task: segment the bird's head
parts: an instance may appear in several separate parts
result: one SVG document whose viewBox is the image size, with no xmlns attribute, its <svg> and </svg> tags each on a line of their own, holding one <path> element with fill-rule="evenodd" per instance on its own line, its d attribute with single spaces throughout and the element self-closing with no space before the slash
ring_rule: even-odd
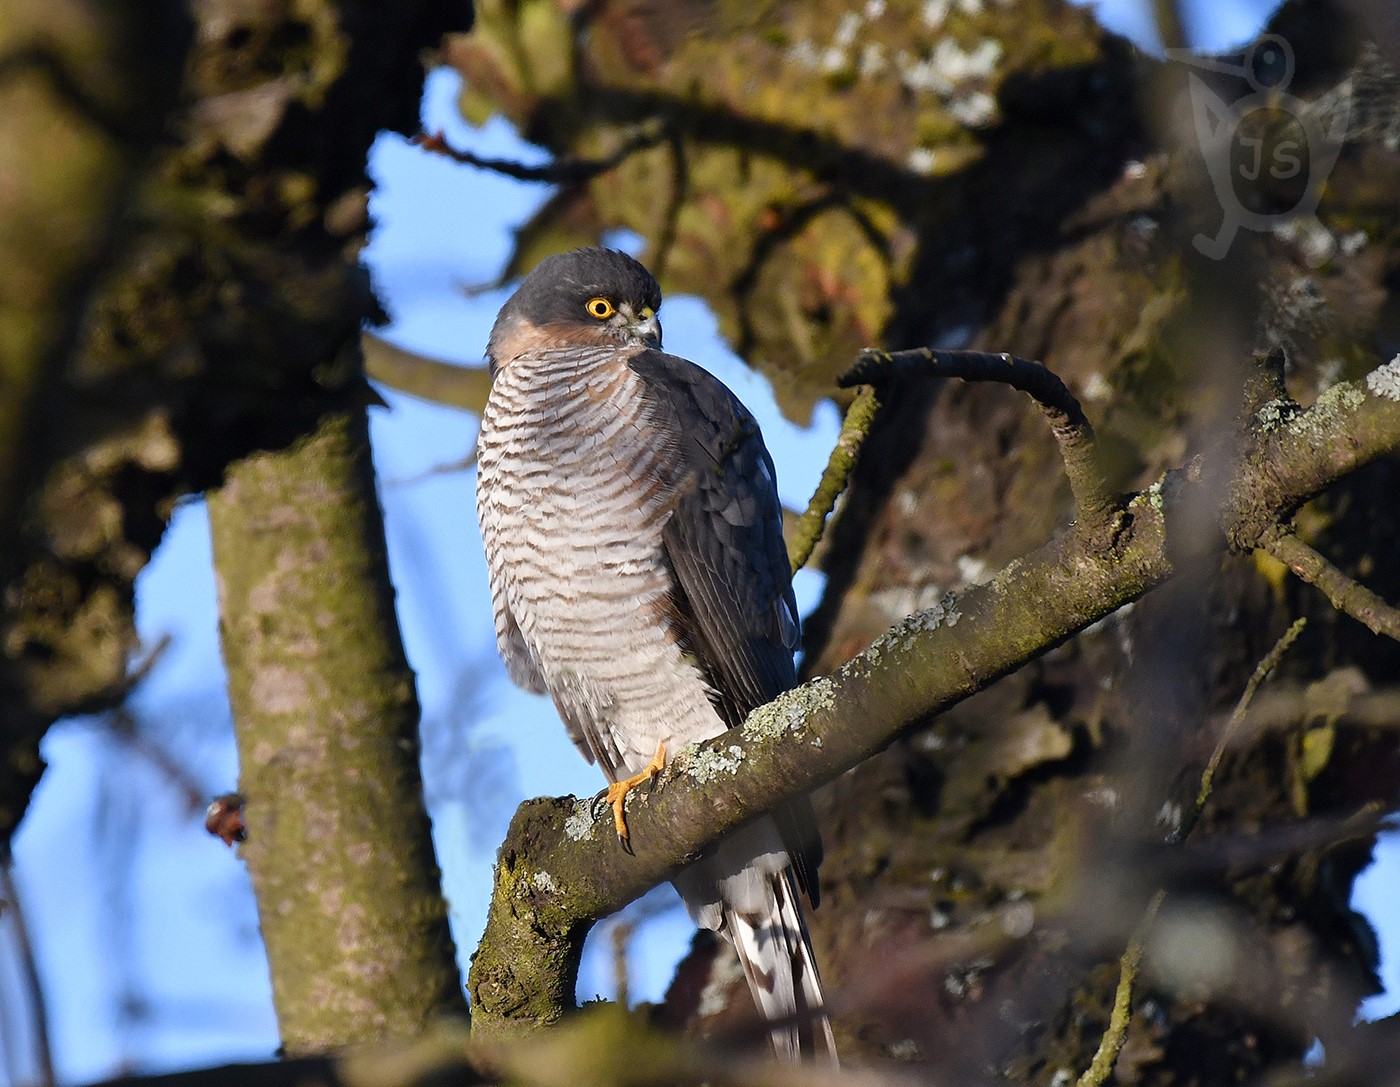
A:
<svg viewBox="0 0 1400 1087">
<path fill-rule="evenodd" d="M 662 330 L 655 314 L 661 303 L 661 291 L 655 279 L 640 263 L 622 252 L 600 248 L 586 248 L 546 257 L 525 279 L 502 308 L 493 327 L 486 353 L 494 371 L 523 355 L 561 348 L 634 345 L 660 348 Z"/>
</svg>

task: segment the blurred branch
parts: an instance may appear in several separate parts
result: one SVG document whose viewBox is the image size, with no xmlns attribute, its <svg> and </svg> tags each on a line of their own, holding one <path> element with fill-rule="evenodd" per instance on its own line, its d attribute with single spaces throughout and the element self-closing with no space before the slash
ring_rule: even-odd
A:
<svg viewBox="0 0 1400 1087">
<path fill-rule="evenodd" d="M 128 1076 L 108 1081 L 106 1087 L 432 1087 L 448 1084 L 472 1087 L 507 1083 L 519 1087 L 576 1087 L 606 1084 L 610 1087 L 654 1087 L 707 1084 L 717 1087 L 911 1087 L 911 1077 L 875 1070 L 832 1070 L 807 1066 L 777 1066 L 769 1059 L 743 1059 L 730 1051 L 658 1031 L 613 1003 L 590 1007 L 547 1036 L 502 1043 L 486 1043 L 452 1023 L 430 1025 L 419 1038 L 351 1047 L 334 1054 L 218 1067 L 150 1076 Z"/>
<path fill-rule="evenodd" d="M 1078 1080 L 1078 1087 L 1101 1087 L 1111 1073 L 1126 1040 L 1128 1027 L 1131 1019 L 1133 995 L 1139 973 L 1145 940 L 1153 924 L 1166 893 L 1159 890 L 1152 898 L 1120 961 L 1120 977 L 1115 993 L 1109 1024 L 1089 1067 Z"/>
<path fill-rule="evenodd" d="M 1335 608 L 1351 616 L 1377 634 L 1400 641 L 1400 610 L 1388 604 L 1376 594 L 1347 575 L 1291 531 L 1283 530 L 1263 544 L 1264 549 L 1301 579 L 1322 591 Z"/>
<path fill-rule="evenodd" d="M 33 1028 L 31 1042 L 40 1077 L 38 1087 L 51 1087 L 56 1082 L 52 1054 L 49 1019 L 43 988 L 34 955 L 23 908 L 13 876 L 11 862 L 8 857 L 0 864 L 0 924 L 8 922 L 13 929 L 18 955 L 18 970 L 32 1018 Z M 9 1022 L 5 1012 L 0 1008 L 0 1024 Z M 7 1044 L 6 1049 L 12 1059 L 17 1056 Z M 21 1074 L 20 1083 L 26 1078 Z"/>
<path fill-rule="evenodd" d="M 1078 401 L 1057 375 L 1042 364 L 1003 354 L 923 348 L 897 352 L 867 350 L 838 382 L 844 387 L 862 383 L 882 384 L 897 376 L 924 376 L 955 377 L 963 380 L 1005 383 L 1031 396 L 1042 409 L 1050 423 L 1062 457 L 1076 503 L 1080 527 L 1091 531 L 1114 529 L 1111 520 L 1116 501 L 1108 492 L 1104 474 L 1098 465 L 1094 432 Z"/>
<path fill-rule="evenodd" d="M 1188 837 L 1198 822 L 1213 790 L 1214 777 L 1228 745 L 1248 713 L 1259 686 L 1275 670 L 1285 654 L 1306 627 L 1307 619 L 1301 616 L 1284 633 L 1253 671 L 1234 709 L 1221 731 L 1219 738 L 1203 771 L 1197 794 L 1192 806 L 1186 813 L 1178 830 L 1170 839 L 1175 843 Z"/>
<path fill-rule="evenodd" d="M 187 812 L 192 813 L 205 809 L 208 800 L 207 792 L 202 783 L 165 747 L 146 734 L 135 717 L 125 705 L 110 712 L 102 718 L 110 735 L 137 755 L 150 763 L 182 795 Z"/>
<path fill-rule="evenodd" d="M 0 26 L 0 148 L 6 180 L 0 187 L 0 599 L 0 638 L 7 647 L 0 668 L 0 853 L 22 814 L 42 767 L 37 741 L 52 717 L 48 670 L 61 671 L 68 645 L 44 644 L 17 619 L 26 602 L 62 596 L 36 575 L 21 592 L 16 583 L 51 546 L 49 523 L 35 528 L 45 482 L 64 445 L 74 404 L 63 385 L 84 326 L 82 309 L 93 285 L 113 260 L 113 240 L 129 213 L 133 186 L 154 143 L 160 139 L 185 65 L 189 23 L 185 8 L 159 2 L 144 10 L 77 0 L 72 5 L 7 5 Z M 123 613 L 115 606 L 109 619 L 63 624 L 57 641 L 83 641 L 83 678 L 114 679 L 122 654 L 101 652 L 122 638 Z M 96 429 L 88 417 L 85 436 Z M 99 662 L 115 666 L 104 674 Z"/>
<path fill-rule="evenodd" d="M 507 1034 L 554 1022 L 572 1005 L 581 942 L 596 918 L 612 912 L 667 876 L 725 832 L 841 774 L 903 734 L 1173 577 L 1182 562 L 1221 551 L 1226 541 L 1254 543 L 1316 490 L 1400 446 L 1400 403 L 1351 384 L 1335 386 L 1310 409 L 1271 428 L 1251 431 L 1222 510 L 1219 481 L 1176 471 L 1112 511 L 1116 529 L 1107 541 L 1070 531 L 1005 568 L 989 582 L 907 618 L 833 674 L 814 679 L 752 712 L 742 727 L 677 754 L 644 804 L 634 801 L 629 819 L 635 856 L 616 849 L 610 822 L 595 821 L 591 803 L 568 798 L 528 800 L 517 812 L 501 851 L 487 925 L 469 977 L 475 1027 L 487 1036 Z M 1007 371 L 1029 385 L 1045 379 L 996 355 L 961 359 L 967 372 Z M 1210 516 L 1218 521 L 1220 536 L 1196 530 Z M 1065 432 L 1083 432 L 1067 417 Z"/>
<path fill-rule="evenodd" d="M 1185 29 L 1181 11 L 1177 0 L 1151 0 L 1151 8 L 1158 38 L 1165 49 L 1181 49 L 1187 46 Z"/>
<path fill-rule="evenodd" d="M 483 411 L 489 393 L 491 381 L 487 368 L 458 365 L 426 356 L 397 346 L 367 330 L 361 334 L 361 344 L 367 376 L 396 390 L 421 399 L 479 414 Z"/>
<path fill-rule="evenodd" d="M 583 183 L 614 168 L 634 153 L 657 145 L 667 139 L 664 130 L 656 124 L 645 124 L 626 139 L 616 151 L 601 159 L 558 158 L 539 166 L 529 166 L 509 160 L 482 157 L 451 146 L 442 132 L 420 133 L 413 142 L 427 151 L 445 156 L 457 162 L 493 172 L 525 182 L 572 185 Z"/>
<path fill-rule="evenodd" d="M 826 520 L 839 497 L 844 491 L 859 454 L 860 448 L 868 434 L 880 406 L 875 388 L 867 386 L 859 392 L 847 411 L 839 434 L 819 483 L 806 509 L 797 520 L 791 531 L 789 548 L 791 567 L 794 574 L 806 565 L 822 536 Z"/>
</svg>

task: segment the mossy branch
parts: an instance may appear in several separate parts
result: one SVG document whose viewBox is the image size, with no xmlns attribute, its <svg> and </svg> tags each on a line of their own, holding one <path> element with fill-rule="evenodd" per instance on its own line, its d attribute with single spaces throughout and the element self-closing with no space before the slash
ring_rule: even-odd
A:
<svg viewBox="0 0 1400 1087">
<path fill-rule="evenodd" d="M 1128 1027 L 1131 1019 L 1133 997 L 1139 974 L 1145 941 L 1165 897 L 1165 892 L 1159 890 L 1153 897 L 1120 960 L 1120 978 L 1116 989 L 1108 1027 L 1089 1066 L 1078 1080 L 1077 1087 L 1101 1087 L 1111 1073 L 1126 1040 Z"/>
<path fill-rule="evenodd" d="M 1233 711 L 1225 724 L 1203 771 L 1197 794 L 1191 807 L 1185 814 L 1179 829 L 1170 837 L 1173 844 L 1185 840 L 1196 826 L 1213 791 L 1215 774 L 1233 737 L 1246 718 L 1259 687 L 1276 668 L 1288 650 L 1306 627 L 1307 619 L 1300 616 L 1278 640 L 1267 655 L 1258 663 Z"/>
<path fill-rule="evenodd" d="M 579 951 L 590 924 L 649 889 L 726 832 L 788 799 L 807 792 L 881 750 L 902 734 L 1171 578 L 1182 561 L 1218 551 L 1245 528 L 1232 519 L 1244 508 L 1236 501 L 1219 508 L 1220 483 L 1175 473 L 1123 503 L 1109 547 L 1079 532 L 1066 533 L 1004 569 L 990 582 L 907 618 L 835 673 L 812 680 L 753 712 L 742 727 L 678 754 L 645 801 L 632 801 L 628 817 L 636 855 L 617 849 L 609 820 L 596 818 L 591 803 L 570 798 L 529 800 L 517 811 L 500 854 L 488 923 L 470 974 L 475 1029 L 491 1037 L 554 1022 L 571 1004 Z M 1266 495 L 1278 524 L 1295 501 L 1381 456 L 1400 449 L 1400 403 L 1351 388 L 1269 432 L 1252 435 L 1252 453 L 1241 460 L 1231 493 Z M 1198 531 L 1204 510 L 1219 515 L 1221 534 L 1213 538 Z"/>
<path fill-rule="evenodd" d="M 822 537 L 826 521 L 839 497 L 844 491 L 859 454 L 859 450 L 867 437 L 879 409 L 878 395 L 872 385 L 861 389 L 847 411 L 839 434 L 819 483 L 806 509 L 793 526 L 788 550 L 793 574 L 805 566 Z"/>
</svg>

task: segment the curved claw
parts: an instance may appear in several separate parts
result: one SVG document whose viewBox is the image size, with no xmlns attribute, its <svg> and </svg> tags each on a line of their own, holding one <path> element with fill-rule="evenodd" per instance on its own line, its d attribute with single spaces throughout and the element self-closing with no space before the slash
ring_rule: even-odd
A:
<svg viewBox="0 0 1400 1087">
<path fill-rule="evenodd" d="M 666 761 L 665 740 L 658 742 L 657 749 L 651 760 L 642 771 L 628 778 L 612 783 L 599 796 L 612 808 L 614 828 L 621 846 L 629 855 L 634 854 L 630 842 L 624 807 L 627 795 L 632 789 L 642 784 L 654 781 L 664 768 Z"/>
</svg>

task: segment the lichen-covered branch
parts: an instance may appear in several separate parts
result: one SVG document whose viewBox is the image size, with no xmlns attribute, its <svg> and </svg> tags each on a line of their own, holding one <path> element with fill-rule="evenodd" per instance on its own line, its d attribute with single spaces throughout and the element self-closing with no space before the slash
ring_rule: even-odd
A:
<svg viewBox="0 0 1400 1087">
<path fill-rule="evenodd" d="M 1092 530 L 1107 527 L 1115 502 L 1107 487 L 1105 476 L 1097 461 L 1094 431 L 1079 403 L 1057 375 L 1042 364 L 1005 354 L 920 348 L 906 351 L 890 352 L 873 350 L 864 352 L 853 367 L 839 379 L 842 386 L 888 380 L 896 376 L 956 377 L 966 381 L 1002 382 L 1031 396 L 1047 417 L 1060 450 L 1082 526 Z"/>
<path fill-rule="evenodd" d="M 1207 539 L 1193 528 L 1214 491 L 1207 483 L 1176 474 L 1127 500 L 1110 547 L 1099 546 L 1080 533 L 1067 533 L 1006 568 L 988 583 L 909 617 L 833 674 L 814 679 L 753 712 L 742 727 L 678 755 L 646 800 L 631 803 L 629 817 L 635 856 L 617 849 L 607 822 L 595 819 L 591 804 L 571 798 L 530 800 L 518 810 L 500 855 L 488 924 L 470 974 L 475 1028 L 490 1036 L 552 1023 L 570 1006 L 580 943 L 594 919 L 619 908 L 660 880 L 720 835 L 788 798 L 807 792 L 885 747 L 893 739 L 1171 578 L 1181 562 L 1239 534 L 1227 505 L 1219 538 Z M 1278 516 L 1302 492 L 1325 484 L 1385 453 L 1400 450 L 1400 404 L 1350 387 L 1316 410 L 1341 434 L 1312 448 L 1332 466 L 1331 473 L 1297 450 L 1320 421 L 1307 412 L 1254 439 L 1256 447 L 1233 484 L 1236 495 L 1267 488 Z"/>
<path fill-rule="evenodd" d="M 242 851 L 253 878 L 282 1039 L 289 1053 L 304 1054 L 386 1036 L 414 1036 L 439 1015 L 465 1012 L 422 796 L 417 743 L 418 703 L 397 627 L 363 409 L 324 415 L 316 432 L 282 451 L 255 454 L 230 468 L 226 484 L 209 498 L 220 600 L 221 638 L 237 735 L 248 840 Z"/>
<path fill-rule="evenodd" d="M 1108 1026 L 1101 1039 L 1100 1044 L 1089 1066 L 1078 1080 L 1078 1087 L 1101 1087 L 1111 1073 L 1125 1042 L 1131 1017 L 1133 996 L 1140 970 L 1145 941 L 1165 896 L 1160 890 L 1151 899 L 1120 960 L 1120 978 L 1116 988 Z"/>
<path fill-rule="evenodd" d="M 869 432 L 879 408 L 878 396 L 873 386 L 868 386 L 860 391 L 847 410 L 840 432 L 818 485 L 805 511 L 800 515 L 792 529 L 789 546 L 790 567 L 794 574 L 806 565 L 822 536 L 826 520 L 846 486 L 862 445 Z"/>
</svg>

